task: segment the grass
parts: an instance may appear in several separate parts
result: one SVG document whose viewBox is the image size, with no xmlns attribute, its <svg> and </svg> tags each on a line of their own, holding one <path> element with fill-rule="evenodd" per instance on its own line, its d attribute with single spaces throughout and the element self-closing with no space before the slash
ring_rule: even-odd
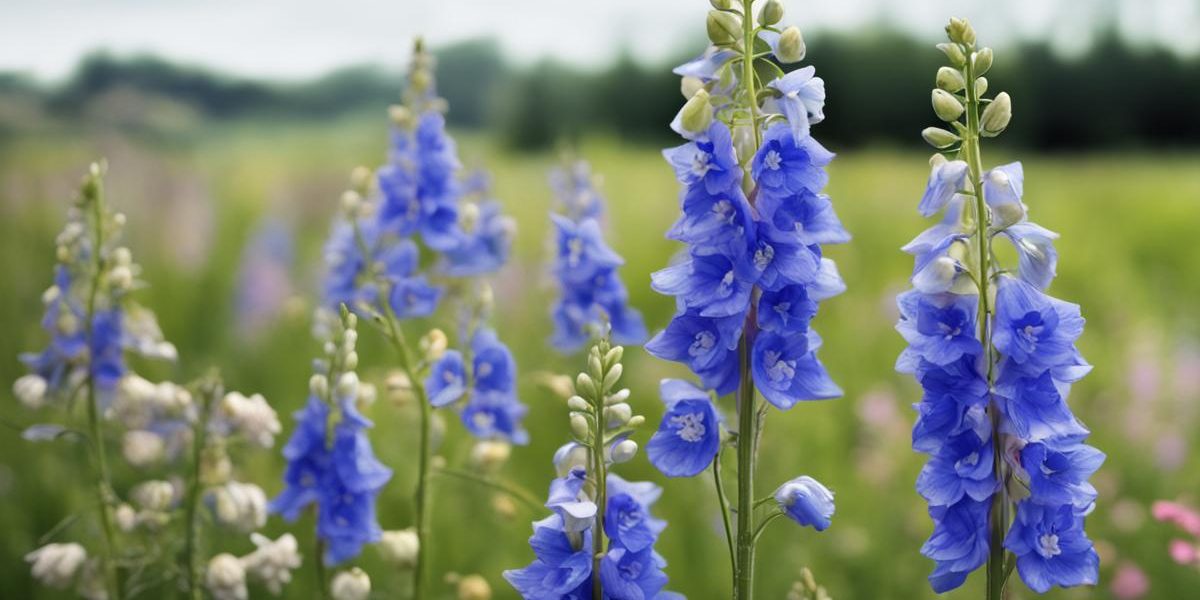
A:
<svg viewBox="0 0 1200 600">
<path fill-rule="evenodd" d="M 350 167 L 381 162 L 386 133 L 376 120 L 353 119 L 323 124 L 230 125 L 175 139 L 155 139 L 101 131 L 16 137 L 0 143 L 0 251 L 5 258 L 0 290 L 0 357 L 41 347 L 39 293 L 49 283 L 55 234 L 86 162 L 103 155 L 110 161 L 110 202 L 129 214 L 129 242 L 151 285 L 142 295 L 183 357 L 178 368 L 144 365 L 146 376 L 188 380 L 216 366 L 232 389 L 264 393 L 284 419 L 304 401 L 310 358 L 318 351 L 307 332 L 308 306 L 319 272 L 320 245 Z M 1174 565 L 1165 556 L 1170 529 L 1147 519 L 1152 499 L 1200 496 L 1197 426 L 1197 354 L 1200 350 L 1200 245 L 1193 240 L 1200 223 L 1200 155 L 1134 155 L 1025 156 L 1026 200 L 1036 221 L 1061 233 L 1059 277 L 1051 293 L 1081 304 L 1090 324 L 1079 346 L 1097 369 L 1075 389 L 1071 402 L 1109 458 L 1096 481 L 1102 498 L 1087 527 L 1103 552 L 1101 589 L 1051 593 L 1052 598 L 1106 597 L 1115 566 L 1132 560 L 1151 576 L 1151 597 L 1171 598 L 1200 584 L 1200 573 Z M 903 343 L 894 330 L 893 296 L 905 288 L 911 260 L 897 249 L 926 225 L 914 211 L 927 174 L 924 155 L 886 149 L 845 152 L 832 164 L 829 191 L 854 242 L 830 249 L 850 289 L 824 305 L 815 325 L 826 340 L 821 356 L 847 396 L 769 415 L 757 486 L 764 491 L 797 474 L 812 474 L 835 490 L 839 504 L 833 527 L 822 535 L 778 521 L 761 541 L 757 586 L 763 598 L 780 598 L 806 564 L 835 598 L 933 598 L 924 579 L 932 565 L 917 552 L 932 527 L 912 486 L 922 460 L 907 446 L 917 385 L 891 370 Z M 517 356 L 532 443 L 515 450 L 506 474 L 541 497 L 552 475 L 551 454 L 567 437 L 565 406 L 537 384 L 537 372 L 577 372 L 582 358 L 547 353 L 550 300 L 543 267 L 550 195 L 545 173 L 557 156 L 508 154 L 482 138 L 467 137 L 461 151 L 467 165 L 485 165 L 495 176 L 495 192 L 520 224 L 512 262 L 496 280 L 497 328 Z M 666 265 L 679 247 L 661 236 L 677 214 L 676 185 L 656 149 L 591 138 L 579 150 L 605 178 L 611 244 L 628 260 L 621 273 L 652 330 L 666 324 L 673 301 L 649 290 L 648 274 Z M 12 597 L 58 597 L 32 584 L 22 558 L 61 517 L 88 507 L 87 467 L 81 449 L 69 445 L 33 446 L 9 426 L 0 431 L 0 572 Z M 432 559 L 436 573 L 482 573 L 501 599 L 513 596 L 499 572 L 529 562 L 529 522 L 540 517 L 520 505 L 512 517 L 496 513 L 485 490 L 450 479 L 437 481 Z M 658 547 L 669 562 L 670 588 L 694 598 L 721 597 L 731 582 L 710 477 L 666 481 L 640 457 L 619 470 L 629 479 L 654 479 L 666 488 L 655 512 L 671 521 Z M 243 248 L 265 218 L 280 221 L 295 233 L 294 299 L 260 336 L 237 331 L 234 300 Z M 411 519 L 415 408 L 381 401 L 373 410 L 376 451 L 397 473 L 380 502 L 380 520 L 387 529 L 406 527 Z M 624 376 L 636 407 L 655 424 L 661 411 L 656 392 L 658 378 L 686 373 L 630 347 Z M 382 383 L 392 359 L 379 337 L 365 331 L 360 349 L 365 377 Z M 282 461 L 277 450 L 252 456 L 243 466 L 270 494 L 279 490 Z M 407 583 L 368 549 L 359 563 L 372 575 L 381 597 L 391 597 Z M 452 465 L 465 459 L 470 441 L 447 412 L 446 435 L 440 451 Z M 49 416 L 28 413 L 6 392 L 0 398 L 3 423 L 17 427 Z M 272 517 L 270 534 L 293 531 L 310 550 L 311 519 L 288 525 Z M 305 568 L 288 590 L 289 597 L 311 597 L 312 568 Z M 0 381 L 11 382 L 22 373 L 15 358 L 0 359 Z M 244 552 L 250 541 L 222 535 L 211 548 Z M 953 597 L 981 597 L 982 573 Z M 118 466 L 118 490 L 126 490 L 140 475 Z M 1182 459 L 1170 462 L 1168 439 L 1183 446 Z M 75 525 L 70 535 L 88 538 L 87 525 Z M 1014 597 L 1033 596 L 1017 582 Z M 990 164 L 1015 157 L 985 155 Z"/>
</svg>

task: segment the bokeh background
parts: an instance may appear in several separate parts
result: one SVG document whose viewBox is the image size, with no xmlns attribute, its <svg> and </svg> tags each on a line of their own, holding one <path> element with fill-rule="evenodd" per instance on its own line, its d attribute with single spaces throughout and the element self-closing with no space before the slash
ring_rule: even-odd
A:
<svg viewBox="0 0 1200 600">
<path fill-rule="evenodd" d="M 675 141 L 666 125 L 682 101 L 669 67 L 703 49 L 704 0 L 568 2 L 537 0 L 373 3 L 106 0 L 102 2 L 7 0 L 0 9 L 0 379 L 9 383 L 22 373 L 16 354 L 42 346 L 39 294 L 50 283 L 54 238 L 88 161 L 108 158 L 110 201 L 129 216 L 129 243 L 152 285 L 141 294 L 182 354 L 178 368 L 143 366 L 145 375 L 184 381 L 217 366 L 232 388 L 266 394 L 291 430 L 289 414 L 304 401 L 310 358 L 318 350 L 308 331 L 324 236 L 351 167 L 384 162 L 387 105 L 397 100 L 413 37 L 424 34 L 440 59 L 437 78 L 465 164 L 492 172 L 496 194 L 520 225 L 513 260 L 495 280 L 499 331 L 517 354 L 532 443 L 515 451 L 505 476 L 541 496 L 552 475 L 550 455 L 567 438 L 565 406 L 538 383 L 540 373 L 578 371 L 581 358 L 548 353 L 550 291 L 544 284 L 550 193 L 545 174 L 569 148 L 603 174 L 611 244 L 626 258 L 625 281 L 652 329 L 665 325 L 674 305 L 649 290 L 649 273 L 665 265 L 678 247 L 660 236 L 676 217 L 676 184 L 658 149 Z M 1178 533 L 1149 517 L 1156 498 L 1200 502 L 1200 243 L 1200 4 L 1193 0 L 860 1 L 791 2 L 785 21 L 803 27 L 812 63 L 828 84 L 827 118 L 813 133 L 836 153 L 828 190 L 855 241 L 831 250 L 850 289 L 824 306 L 816 324 L 826 340 L 822 356 L 847 396 L 770 415 L 762 451 L 760 490 L 802 473 L 818 477 L 838 493 L 836 525 L 823 535 L 780 524 L 764 535 L 757 582 L 761 598 L 781 598 L 806 565 L 835 598 L 932 598 L 924 577 L 932 565 L 917 553 L 931 526 L 913 486 L 922 459 L 908 448 L 917 385 L 891 368 L 904 343 L 893 330 L 895 294 L 905 288 L 911 261 L 897 249 L 925 226 L 914 210 L 928 172 L 918 132 L 934 122 L 928 96 L 941 55 L 933 47 L 948 15 L 967 16 L 997 55 L 990 88 L 1012 93 L 1015 117 L 1007 134 L 985 147 L 985 163 L 1025 162 L 1027 202 L 1036 221 L 1063 234 L 1055 295 L 1081 304 L 1090 324 L 1079 346 L 1097 369 L 1075 388 L 1071 402 L 1110 459 L 1095 478 L 1101 500 L 1087 527 L 1103 556 L 1099 588 L 1051 593 L 1054 598 L 1189 598 L 1200 594 L 1200 571 L 1171 562 L 1166 546 Z M 0 394 L 0 597 L 58 597 L 32 584 L 22 557 L 62 516 L 89 506 L 86 465 L 77 447 L 29 444 L 18 429 L 38 420 L 5 392 Z M 496 514 L 485 492 L 452 480 L 438 483 L 433 562 L 437 573 L 481 573 L 502 599 L 513 595 L 498 573 L 527 563 L 530 513 Z M 653 479 L 666 488 L 656 511 L 671 522 L 660 543 L 674 589 L 695 598 L 722 598 L 729 575 L 709 478 L 665 480 L 640 458 L 622 469 L 630 478 Z M 408 526 L 414 449 L 414 408 L 381 401 L 374 407 L 376 449 L 397 474 L 384 492 L 379 514 L 385 529 Z M 625 372 L 635 405 L 657 423 L 656 381 L 683 371 L 630 348 Z M 379 598 L 396 597 L 403 583 L 369 548 L 359 563 L 373 576 Z M 363 373 L 382 384 L 392 357 L 375 336 L 363 334 Z M 246 466 L 269 494 L 278 491 L 283 459 L 269 451 Z M 450 418 L 443 453 L 453 464 L 470 450 L 462 428 Z M 270 532 L 294 531 L 308 549 L 312 523 L 271 520 Z M 288 589 L 289 598 L 312 597 L 311 569 Z M 951 597 L 981 597 L 982 574 Z M 223 538 L 218 546 L 244 552 L 249 541 Z M 118 469 L 118 487 L 145 476 Z M 1013 598 L 1033 597 L 1018 582 Z M 415 335 L 434 322 L 411 324 Z"/>
</svg>

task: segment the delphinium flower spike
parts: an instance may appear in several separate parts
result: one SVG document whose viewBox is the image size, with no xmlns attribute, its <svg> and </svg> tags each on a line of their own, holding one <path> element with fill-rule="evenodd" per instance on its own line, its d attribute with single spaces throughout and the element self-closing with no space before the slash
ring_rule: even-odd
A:
<svg viewBox="0 0 1200 600">
<path fill-rule="evenodd" d="M 419 413 L 412 536 L 399 530 L 389 540 L 414 540 L 414 557 L 392 562 L 412 571 L 412 595 L 419 598 L 431 593 L 427 590 L 431 479 L 434 474 L 434 408 L 456 405 L 467 430 L 485 443 L 526 443 L 527 436 L 521 424 L 526 409 L 516 396 L 516 364 L 507 348 L 489 325 L 493 293 L 483 278 L 496 271 L 507 261 L 516 223 L 501 212 L 499 203 L 492 198 L 486 175 L 463 176 L 455 145 L 445 129 L 446 102 L 436 95 L 433 59 L 418 39 L 401 104 L 390 107 L 391 133 L 388 161 L 373 174 L 363 167 L 354 171 L 350 189 L 342 196 L 342 209 L 326 247 L 327 272 L 324 282 L 324 308 L 318 312 L 318 323 L 331 323 L 332 310 L 343 304 L 378 329 L 395 349 L 399 369 L 396 384 L 415 400 Z M 446 299 L 455 300 L 458 336 L 454 344 L 441 329 L 433 329 L 419 339 L 419 346 L 410 345 L 403 322 L 432 316 Z M 424 252 L 433 254 L 433 260 L 421 260 Z"/>
<path fill-rule="evenodd" d="M 526 599 L 588 598 L 621 600 L 678 598 L 677 594 L 662 591 L 668 580 L 663 570 L 667 563 L 653 548 L 667 522 L 650 515 L 650 507 L 661 496 L 662 488 L 650 482 L 628 482 L 611 471 L 612 466 L 633 460 L 639 447 L 630 437 L 645 421 L 644 417 L 633 413 L 628 389 L 617 387 L 623 371 L 621 346 L 612 346 L 607 337 L 600 338 L 589 350 L 587 371 L 577 375 L 573 393 L 567 401 L 572 441 L 559 448 L 553 460 L 558 477 L 551 482 L 546 506 L 553 514 L 532 524 L 534 532 L 530 540 L 536 559 L 525 568 L 506 571 L 503 577 Z"/>
<path fill-rule="evenodd" d="M 628 293 L 617 272 L 624 260 L 607 246 L 602 235 L 601 221 L 605 208 L 599 189 L 599 181 L 585 161 L 574 160 L 551 172 L 550 181 L 556 197 L 556 210 L 550 214 L 555 226 L 554 248 L 556 256 L 552 271 L 558 286 L 558 298 L 552 310 L 555 331 L 551 341 L 553 346 L 562 351 L 573 351 L 586 344 L 592 332 L 600 330 L 607 322 L 614 342 L 622 344 L 643 343 L 646 338 L 646 329 L 640 312 L 630 307 Z"/>
<path fill-rule="evenodd" d="M 803 476 L 780 487 L 770 515 L 756 515 L 754 480 L 757 442 L 768 405 L 758 402 L 756 390 L 773 406 L 786 411 L 798 402 L 838 397 L 841 393 L 815 355 L 822 341 L 809 326 L 819 303 L 845 289 L 833 262 L 822 256 L 824 245 L 849 241 L 828 197 L 821 193 L 828 179 L 825 169 L 834 156 L 811 137 L 811 126 L 823 120 L 824 84 L 810 66 L 786 72 L 780 67 L 801 61 L 806 50 L 798 27 L 780 27 L 784 9 L 778 0 L 715 0 L 706 24 L 712 46 L 697 58 L 677 68 L 686 102 L 670 126 L 689 141 L 663 152 L 684 189 L 680 197 L 682 214 L 667 236 L 687 244 L 687 256 L 653 276 L 653 289 L 676 298 L 678 311 L 669 324 L 645 346 L 653 356 L 686 364 L 699 378 L 703 390 L 681 381 L 663 385 L 663 398 L 669 408 L 647 451 L 652 462 L 668 476 L 694 476 L 711 465 L 726 527 L 737 599 L 752 597 L 754 544 L 766 523 L 783 514 L 823 530 L 833 509 L 832 495 L 817 481 Z M 736 392 L 737 510 L 728 508 L 720 471 L 721 424 L 708 392 L 724 395 Z M 730 522 L 730 513 L 736 513 L 736 530 Z"/>
<path fill-rule="evenodd" d="M 976 45 L 975 32 L 965 20 L 952 19 L 946 29 L 950 42 L 938 45 L 951 63 L 939 69 L 932 97 L 934 111 L 952 130 L 930 127 L 922 135 L 938 151 L 931 160 L 932 172 L 918 211 L 926 217 L 944 212 L 942 221 L 921 234 L 903 249 L 914 256 L 913 289 L 899 296 L 900 319 L 897 328 L 909 344 L 897 362 L 897 369 L 914 375 L 924 390 L 913 432 L 913 448 L 931 457 L 917 480 L 917 490 L 928 502 L 935 529 L 921 551 L 937 563 L 929 581 L 940 593 L 962 585 L 968 574 L 987 563 L 987 598 L 999 600 L 1013 568 L 1030 588 L 1041 594 L 1053 587 L 1096 584 L 1099 559 L 1084 531 L 1084 518 L 1092 509 L 1098 492 L 1087 481 L 1104 460 L 1104 454 L 1083 442 L 1089 433 L 1065 404 L 1069 387 L 1091 369 L 1074 345 L 1084 326 L 1079 307 L 1044 293 L 1055 273 L 1057 256 L 1052 242 L 1058 235 L 1027 220 L 1021 163 L 1011 163 L 984 171 L 980 141 L 1003 133 L 1011 117 L 1011 100 L 1006 92 L 985 99 L 993 51 Z M 999 239 L 1008 241 L 1016 250 L 1017 265 L 1000 265 L 992 246 Z"/>
<path fill-rule="evenodd" d="M 290 534 L 273 541 L 257 533 L 266 521 L 266 495 L 254 482 L 236 479 L 237 447 L 270 448 L 281 428 L 275 412 L 261 395 L 226 394 L 215 372 L 190 385 L 148 381 L 130 370 L 125 355 L 176 360 L 176 348 L 164 340 L 153 313 L 133 300 L 132 293 L 145 285 L 130 250 L 120 244 L 125 215 L 111 212 L 105 202 L 102 165 L 93 165 L 83 183 L 81 195 L 58 242 L 55 283 L 43 296 L 47 311 L 44 323 L 53 338 L 44 352 L 22 356 L 32 372 L 14 383 L 16 396 L 31 409 L 68 408 L 81 397 L 87 404 L 87 433 L 68 425 L 44 424 L 27 428 L 25 438 L 33 441 L 86 439 L 95 459 L 103 549 L 90 553 L 79 543 L 49 543 L 27 555 L 35 578 L 52 587 L 71 587 L 86 598 L 122 598 L 160 586 L 188 590 L 190 598 L 201 598 L 205 588 L 221 597 L 209 583 L 219 580 L 221 589 L 245 597 L 247 577 L 278 595 L 301 560 Z M 107 449 L 113 433 L 121 436 L 121 457 L 143 480 L 122 497 L 112 483 Z M 207 562 L 200 549 L 220 546 L 216 528 L 250 536 L 259 550 L 240 558 L 221 552 Z M 62 536 L 77 515 L 68 517 L 46 539 Z M 203 512 L 210 512 L 214 528 L 202 528 Z"/>
</svg>

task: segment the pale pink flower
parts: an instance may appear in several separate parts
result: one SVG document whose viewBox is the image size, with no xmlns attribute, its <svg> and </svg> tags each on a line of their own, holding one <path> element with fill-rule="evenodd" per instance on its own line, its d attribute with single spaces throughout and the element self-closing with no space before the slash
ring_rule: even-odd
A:
<svg viewBox="0 0 1200 600">
<path fill-rule="evenodd" d="M 1171 540 L 1169 547 L 1169 553 L 1172 559 L 1177 563 L 1183 565 L 1189 565 L 1200 562 L 1200 548 L 1197 548 L 1195 544 L 1179 539 Z"/>
<path fill-rule="evenodd" d="M 1114 596 L 1122 600 L 1134 600 L 1144 597 L 1150 589 L 1150 583 L 1146 573 L 1136 565 L 1130 562 L 1122 562 L 1118 568 L 1111 583 L 1111 590 Z"/>
<path fill-rule="evenodd" d="M 1175 502 L 1159 500 L 1152 505 L 1152 514 L 1156 520 L 1172 523 L 1191 535 L 1200 538 L 1200 513 L 1185 505 Z"/>
</svg>

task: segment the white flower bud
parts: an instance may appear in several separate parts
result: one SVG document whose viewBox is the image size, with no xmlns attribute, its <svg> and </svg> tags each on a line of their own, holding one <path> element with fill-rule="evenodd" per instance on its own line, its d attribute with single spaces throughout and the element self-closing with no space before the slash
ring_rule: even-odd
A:
<svg viewBox="0 0 1200 600">
<path fill-rule="evenodd" d="M 363 201 L 362 197 L 358 192 L 351 190 L 346 190 L 341 197 L 341 207 L 343 211 L 351 215 L 356 215 L 361 207 Z"/>
<path fill-rule="evenodd" d="M 959 70 L 950 67 L 942 66 L 937 72 L 935 80 L 937 88 L 953 93 L 961 90 L 965 88 L 965 80 L 962 74 Z"/>
<path fill-rule="evenodd" d="M 410 127 L 415 121 L 411 110 L 402 105 L 393 105 L 388 108 L 388 115 L 390 120 L 396 125 L 402 127 Z"/>
<path fill-rule="evenodd" d="M 144 468 L 159 462 L 165 455 L 165 442 L 162 437 L 150 431 L 140 430 L 130 430 L 123 435 L 122 453 L 126 461 L 135 468 Z"/>
<path fill-rule="evenodd" d="M 336 392 L 337 398 L 347 399 L 351 399 L 357 396 L 359 385 L 359 380 L 357 374 L 353 371 L 349 371 L 342 374 L 338 381 Z"/>
<path fill-rule="evenodd" d="M 379 546 L 380 551 L 385 561 L 395 566 L 407 569 L 415 566 L 419 545 L 419 538 L 412 528 L 395 531 L 383 531 Z"/>
<path fill-rule="evenodd" d="M 638 444 L 634 441 L 629 439 L 625 439 L 612 446 L 611 453 L 611 458 L 612 462 L 618 464 L 625 463 L 631 460 L 635 457 L 638 450 Z"/>
<path fill-rule="evenodd" d="M 961 139 L 958 135 L 944 129 L 933 127 L 927 127 L 922 132 L 922 136 L 925 141 L 935 148 L 947 148 L 958 142 Z"/>
<path fill-rule="evenodd" d="M 132 254 L 128 247 L 121 246 L 114 249 L 112 253 L 112 260 L 115 265 L 120 266 L 128 266 L 132 264 Z"/>
<path fill-rule="evenodd" d="M 35 374 L 27 374 L 17 379 L 13 385 L 13 392 L 16 397 L 25 407 L 35 410 L 45 405 L 47 388 L 48 386 L 46 380 L 40 376 Z"/>
<path fill-rule="evenodd" d="M 575 411 L 584 412 L 590 411 L 591 407 L 589 403 L 581 397 L 577 395 L 572 395 L 567 402 L 568 408 Z"/>
<path fill-rule="evenodd" d="M 459 206 L 459 223 L 463 230 L 469 233 L 475 230 L 481 216 L 479 208 L 477 204 L 473 202 L 465 202 Z"/>
<path fill-rule="evenodd" d="M 685 99 L 689 99 L 698 91 L 704 88 L 704 83 L 700 78 L 689 76 L 681 77 L 680 88 L 681 93 Z"/>
<path fill-rule="evenodd" d="M 29 553 L 25 557 L 26 562 L 30 563 L 33 578 L 47 586 L 58 589 L 63 589 L 71 585 L 87 558 L 86 552 L 81 545 L 74 543 L 51 543 Z"/>
<path fill-rule="evenodd" d="M 448 348 L 448 339 L 445 333 L 441 330 L 436 328 L 429 331 L 421 340 L 421 346 L 428 361 L 436 361 L 443 357 Z"/>
<path fill-rule="evenodd" d="M 130 504 L 122 503 L 114 509 L 114 519 L 119 530 L 127 533 L 133 530 L 136 525 L 136 512 Z"/>
<path fill-rule="evenodd" d="M 630 391 L 628 388 L 624 388 L 612 394 L 608 395 L 605 399 L 605 405 L 611 405 L 620 403 L 626 401 L 630 396 Z"/>
<path fill-rule="evenodd" d="M 360 383 L 358 395 L 358 405 L 363 408 L 368 407 L 374 404 L 377 398 L 378 394 L 376 386 L 374 384 L 366 383 Z"/>
<path fill-rule="evenodd" d="M 458 583 L 457 588 L 457 600 L 490 600 L 492 596 L 492 592 L 489 584 L 483 577 L 477 574 L 473 574 L 462 578 Z"/>
<path fill-rule="evenodd" d="M 292 533 L 285 534 L 274 541 L 260 534 L 254 533 L 251 538 L 257 550 L 239 559 L 248 576 L 264 585 L 271 594 L 280 595 L 284 586 L 292 580 L 292 571 L 300 567 L 301 557 L 298 551 L 298 544 Z"/>
<path fill-rule="evenodd" d="M 334 600 L 367 600 L 371 590 L 371 584 L 369 576 L 357 566 L 336 575 L 331 584 L 331 594 Z"/>
<path fill-rule="evenodd" d="M 215 600 L 246 600 L 248 596 L 245 578 L 245 569 L 237 557 L 227 553 L 221 553 L 211 558 L 208 564 L 205 575 L 205 587 Z"/>
<path fill-rule="evenodd" d="M 602 390 L 611 390 L 619 380 L 623 373 L 623 365 L 619 363 L 613 365 L 605 374 L 602 384 Z"/>
<path fill-rule="evenodd" d="M 608 428 L 615 428 L 623 426 L 632 418 L 632 407 L 627 403 L 620 403 L 605 407 L 604 412 Z"/>
<path fill-rule="evenodd" d="M 78 332 L 79 328 L 78 320 L 71 312 L 63 312 L 57 316 L 56 327 L 59 333 L 65 336 L 71 336 Z"/>
<path fill-rule="evenodd" d="M 219 420 L 228 426 L 227 434 L 239 434 L 251 443 L 263 448 L 268 448 L 273 445 L 274 439 L 282 430 L 277 414 L 261 394 L 255 394 L 249 397 L 237 392 L 230 392 L 223 397 L 220 405 Z"/>
<path fill-rule="evenodd" d="M 315 374 L 310 377 L 309 385 L 309 389 L 311 393 L 319 397 L 323 397 L 327 395 L 328 391 L 328 380 L 326 376 L 321 374 Z"/>
<path fill-rule="evenodd" d="M 123 227 L 127 222 L 127 217 L 123 212 L 118 212 L 113 214 L 112 218 L 113 224 L 119 227 Z"/>
<path fill-rule="evenodd" d="M 776 51 L 776 57 L 780 62 L 787 63 L 792 63 L 802 61 L 806 54 L 806 46 L 799 28 L 795 26 L 789 26 L 783 30 L 778 41 Z"/>
<path fill-rule="evenodd" d="M 970 47 L 974 45 L 976 38 L 975 32 L 967 20 L 952 17 L 945 29 L 948 36 L 951 41 Z"/>
<path fill-rule="evenodd" d="M 175 495 L 174 488 L 169 482 L 160 480 L 152 480 L 141 483 L 132 490 L 131 496 L 134 502 L 143 509 L 155 512 L 163 512 L 170 508 L 174 500 Z"/>
<path fill-rule="evenodd" d="M 784 13 L 784 9 L 780 0 L 767 0 L 760 10 L 758 18 L 759 24 L 768 26 L 776 24 L 782 20 Z"/>
<path fill-rule="evenodd" d="M 981 134 L 988 137 L 993 137 L 1004 131 L 1007 127 L 1012 115 L 1011 97 L 1006 92 L 1000 92 L 983 111 L 980 121 Z"/>
<path fill-rule="evenodd" d="M 591 429 L 588 420 L 581 414 L 575 413 L 570 416 L 570 429 L 572 433 L 577 439 L 586 440 L 590 439 Z"/>
<path fill-rule="evenodd" d="M 209 492 L 209 498 L 216 521 L 221 524 L 245 533 L 251 532 L 265 525 L 267 513 L 267 502 L 266 495 L 260 487 L 252 483 L 245 483 L 234 481 L 229 481 Z"/>
<path fill-rule="evenodd" d="M 742 25 L 741 18 L 734 14 L 717 10 L 710 10 L 706 20 L 707 35 L 712 43 L 719 46 L 734 44 L 742 34 Z"/>
<path fill-rule="evenodd" d="M 972 58 L 973 64 L 972 72 L 977 77 L 984 75 L 988 72 L 992 65 L 994 56 L 991 48 L 985 47 L 974 54 Z"/>
<path fill-rule="evenodd" d="M 702 88 L 696 92 L 685 104 L 681 111 L 681 126 L 687 131 L 694 133 L 701 133 L 707 130 L 713 119 L 713 112 L 708 92 Z"/>
<path fill-rule="evenodd" d="M 966 64 L 966 57 L 959 45 L 954 43 L 941 43 L 936 46 L 940 50 L 946 55 L 952 66 L 962 69 Z"/>
<path fill-rule="evenodd" d="M 495 440 L 481 440 L 473 446 L 471 454 L 471 463 L 480 469 L 487 471 L 493 471 L 504 465 L 511 455 L 511 445 L 507 442 Z"/>
<path fill-rule="evenodd" d="M 932 92 L 932 104 L 934 111 L 939 118 L 946 122 L 952 122 L 957 120 L 964 113 L 964 108 L 961 102 L 953 95 L 941 89 L 934 89 Z"/>
<path fill-rule="evenodd" d="M 645 423 L 645 417 L 642 415 L 635 415 L 628 420 L 627 426 L 633 428 L 639 427 Z"/>
<path fill-rule="evenodd" d="M 986 92 L 988 88 L 988 81 L 986 77 L 978 77 L 975 82 L 975 99 L 978 100 L 983 97 Z"/>
</svg>

